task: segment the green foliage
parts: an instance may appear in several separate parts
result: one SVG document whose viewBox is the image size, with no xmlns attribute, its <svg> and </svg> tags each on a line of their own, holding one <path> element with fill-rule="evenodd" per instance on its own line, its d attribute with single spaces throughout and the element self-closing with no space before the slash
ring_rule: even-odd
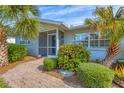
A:
<svg viewBox="0 0 124 93">
<path fill-rule="evenodd" d="M 85 20 L 85 24 L 89 26 L 87 27 L 92 30 L 100 31 L 101 35 L 107 35 L 108 39 L 109 37 L 110 43 L 110 44 L 114 42 L 116 42 L 120 43 L 120 42 L 124 37 L 124 25 L 123 27 L 124 23 L 124 20 L 118 20 L 120 19 L 115 17 L 117 16 L 114 16 L 114 14 L 112 6 L 107 6 L 109 7 L 104 8 L 106 7 L 100 8 L 101 7 L 96 7 L 95 16 L 96 16 L 95 19 L 87 19 Z"/>
<path fill-rule="evenodd" d="M 2 78 L 0 78 L 0 88 L 10 88 L 10 86 L 8 86 L 8 84 L 4 82 L 4 79 Z"/>
<path fill-rule="evenodd" d="M 111 87 L 112 83 L 112 81 L 114 78 L 114 73 L 115 75 L 114 71 L 113 71 L 110 69 L 102 65 L 95 63 L 83 63 L 78 67 L 77 74 L 77 75 L 81 82 L 81 84 L 85 86 L 85 87 L 94 88 L 104 88 Z"/>
<path fill-rule="evenodd" d="M 44 62 L 43 66 L 44 70 L 49 71 L 53 70 L 53 69 L 57 68 L 57 59 L 53 58 L 45 58 L 43 64 Z"/>
<path fill-rule="evenodd" d="M 78 64 L 85 62 L 89 62 L 90 58 L 90 52 L 84 47 L 80 45 L 76 44 L 67 44 L 60 46 L 58 54 L 58 67 L 62 69 L 65 69 L 71 71 L 76 71 L 78 66 L 80 65 Z"/>
<path fill-rule="evenodd" d="M 19 35 L 24 37 L 26 39 L 31 39 L 36 37 L 36 35 L 37 37 L 40 30 L 39 27 L 40 29 L 40 23 L 39 25 L 40 21 L 38 19 L 34 18 L 29 18 L 27 19 L 23 19 L 20 21 L 16 23 L 15 28 L 15 35 Z M 25 28 L 25 29 L 24 30 L 24 28 Z M 30 33 L 30 34 L 29 35 L 29 33 Z"/>
<path fill-rule="evenodd" d="M 124 64 L 124 59 L 120 59 L 116 61 L 121 64 L 121 63 Z"/>
<path fill-rule="evenodd" d="M 95 61 L 96 63 L 100 63 L 101 62 L 100 59 L 96 59 Z"/>
<path fill-rule="evenodd" d="M 16 44 L 9 44 L 8 47 L 8 52 L 9 62 L 13 62 L 23 59 L 27 54 L 27 48 L 25 46 Z"/>
<path fill-rule="evenodd" d="M 30 39 L 34 38 L 38 36 L 38 32 L 40 31 L 40 22 L 39 18 L 40 14 L 39 10 L 37 6 L 27 5 L 12 5 L 10 6 L 6 5 L 4 6 L 0 6 L 0 27 L 3 26 L 1 27 L 5 30 L 7 30 L 7 34 L 13 36 L 21 36 L 21 37 L 26 39 Z"/>
</svg>

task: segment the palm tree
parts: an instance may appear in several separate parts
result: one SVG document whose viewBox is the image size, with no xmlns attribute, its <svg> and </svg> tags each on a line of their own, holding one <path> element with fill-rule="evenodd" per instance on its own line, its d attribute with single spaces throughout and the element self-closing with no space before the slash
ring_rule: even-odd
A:
<svg viewBox="0 0 124 93">
<path fill-rule="evenodd" d="M 95 31 L 99 31 L 101 35 L 106 35 L 109 39 L 110 40 L 108 50 L 107 48 L 107 53 L 105 58 L 102 63 L 106 66 L 109 67 L 112 65 L 112 61 L 113 62 L 115 57 L 121 52 L 120 45 L 120 41 L 123 39 L 124 35 L 124 20 L 120 20 L 115 17 L 113 13 L 113 8 L 110 6 L 106 8 L 100 8 L 96 7 L 96 9 L 95 13 L 96 17 L 95 19 L 87 19 L 85 20 L 85 24 L 87 25 L 89 29 L 91 29 Z"/>
<path fill-rule="evenodd" d="M 39 18 L 39 11 L 37 7 L 35 6 L 28 6 L 18 5 L 20 6 L 15 5 L 13 6 L 0 6 L 0 65 L 2 66 L 8 64 L 8 56 L 7 41 L 6 43 L 7 39 L 7 36 L 10 35 L 15 36 L 19 36 L 26 39 L 31 39 L 36 37 L 37 35 L 38 37 L 38 33 L 40 29 L 40 22 L 38 16 Z"/>
</svg>

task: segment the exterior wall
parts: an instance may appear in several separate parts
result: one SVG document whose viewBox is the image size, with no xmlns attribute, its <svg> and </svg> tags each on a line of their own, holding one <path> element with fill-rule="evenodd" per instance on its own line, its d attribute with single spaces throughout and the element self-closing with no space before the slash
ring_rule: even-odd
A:
<svg viewBox="0 0 124 93">
<path fill-rule="evenodd" d="M 90 50 L 91 54 L 91 60 L 96 60 L 97 59 L 101 60 L 105 58 L 106 53 L 106 49 L 104 48 L 87 48 Z M 91 32 L 89 31 L 88 31 L 84 30 L 86 31 L 80 30 L 75 30 L 73 31 L 68 31 L 64 33 L 64 43 L 67 43 L 65 44 L 69 43 L 73 43 L 75 33 L 76 34 L 86 32 Z M 121 51 L 122 51 L 115 59 L 115 60 L 118 59 L 124 59 L 124 38 L 121 42 Z"/>
<path fill-rule="evenodd" d="M 120 44 L 121 48 L 121 53 L 115 58 L 118 59 L 124 59 L 124 38 L 121 42 L 121 46 Z"/>
<path fill-rule="evenodd" d="M 39 54 L 39 37 L 35 38 L 37 39 L 30 40 L 30 44 L 25 45 L 28 49 L 28 53 L 29 55 L 38 56 Z M 41 31 L 39 32 L 45 32 L 51 30 L 56 30 L 57 28 L 57 26 L 45 23 L 41 23 Z M 18 36 L 16 39 L 16 43 L 19 44 L 20 44 L 20 39 Z"/>
<path fill-rule="evenodd" d="M 106 53 L 106 49 L 104 48 L 87 48 L 90 50 L 91 54 L 91 60 L 96 60 L 97 59 L 101 60 L 105 58 Z M 64 43 L 67 43 L 65 44 L 69 43 L 73 43 L 74 37 L 75 33 L 76 34 L 85 32 L 91 32 L 87 30 L 87 31 L 85 29 L 85 31 L 81 29 L 78 30 L 70 31 L 64 33 Z"/>
<path fill-rule="evenodd" d="M 38 56 L 39 54 L 39 43 L 38 38 L 35 39 L 30 41 L 30 44 L 26 45 L 25 45 L 28 49 L 28 53 L 29 55 Z M 16 43 L 19 44 L 20 44 L 20 38 L 18 36 L 16 39 Z"/>
<path fill-rule="evenodd" d="M 101 48 L 97 49 L 93 49 L 89 48 L 89 49 L 91 53 L 91 58 L 90 56 L 91 60 L 95 61 L 96 59 L 103 60 L 105 57 L 106 53 L 106 49 L 99 49 Z"/>
<path fill-rule="evenodd" d="M 65 44 L 69 43 L 73 43 L 74 37 L 74 35 L 79 33 L 86 32 L 91 32 L 85 29 L 86 30 L 81 29 L 83 28 L 69 31 L 66 31 L 62 29 L 57 27 L 57 26 L 44 23 L 42 24 L 41 25 L 41 32 L 43 32 L 51 30 L 60 30 L 64 32 L 64 42 Z M 101 59 L 99 60 L 101 60 L 105 58 L 106 53 L 106 49 L 104 48 L 89 48 L 91 47 L 87 48 L 90 50 L 91 54 L 91 60 Z M 35 56 L 39 55 L 39 37 L 33 40 L 31 40 L 29 45 L 27 45 L 25 46 L 29 49 L 28 50 L 29 55 L 33 55 Z M 118 59 L 124 59 L 124 38 L 121 42 L 121 46 L 122 52 L 115 58 Z M 16 38 L 16 43 L 19 44 L 20 44 L 20 38 Z"/>
<path fill-rule="evenodd" d="M 72 43 L 74 39 L 74 35 L 80 33 L 87 32 L 91 32 L 88 30 L 78 29 L 76 30 L 66 31 L 64 34 L 64 40 L 65 42 L 63 43 Z"/>
</svg>

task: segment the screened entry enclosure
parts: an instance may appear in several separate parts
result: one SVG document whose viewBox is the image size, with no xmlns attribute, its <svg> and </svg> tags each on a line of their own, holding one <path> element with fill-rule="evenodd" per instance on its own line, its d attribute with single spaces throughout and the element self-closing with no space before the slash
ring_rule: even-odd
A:
<svg viewBox="0 0 124 93">
<path fill-rule="evenodd" d="M 59 47 L 59 45 L 60 45 L 64 43 L 63 41 L 64 37 L 63 32 L 54 30 L 51 31 L 43 32 L 42 31 L 39 35 L 39 54 L 43 56 L 56 56 L 57 55 L 57 51 Z"/>
</svg>

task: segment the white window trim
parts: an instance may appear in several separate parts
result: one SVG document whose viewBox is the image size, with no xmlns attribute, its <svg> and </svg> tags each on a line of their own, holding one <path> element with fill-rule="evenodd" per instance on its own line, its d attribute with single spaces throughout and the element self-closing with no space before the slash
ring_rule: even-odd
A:
<svg viewBox="0 0 124 93">
<path fill-rule="evenodd" d="M 88 41 L 87 39 L 88 43 L 88 46 L 86 46 L 90 49 L 97 50 L 95 49 L 99 50 L 97 49 L 102 50 L 106 50 L 106 48 L 107 47 L 103 46 L 104 47 L 100 46 L 100 40 L 109 40 L 107 39 L 101 39 L 100 37 L 100 33 L 98 32 L 97 31 L 98 35 L 98 39 L 90 39 L 90 34 L 95 32 L 89 32 L 88 35 Z M 91 40 L 98 40 L 98 46 L 96 47 L 92 47 L 90 43 Z M 80 42 L 80 40 L 75 40 L 75 36 L 74 38 L 74 42 L 73 40 L 74 44 L 76 42 Z M 78 38 L 81 38 L 81 36 L 79 34 L 80 37 Z"/>
<path fill-rule="evenodd" d="M 31 42 L 29 41 L 31 40 L 25 40 L 22 38 L 20 38 L 20 44 L 23 45 L 30 45 Z M 26 43 L 22 44 L 21 43 L 22 41 L 26 41 Z M 28 41 L 29 43 L 27 43 Z"/>
</svg>

